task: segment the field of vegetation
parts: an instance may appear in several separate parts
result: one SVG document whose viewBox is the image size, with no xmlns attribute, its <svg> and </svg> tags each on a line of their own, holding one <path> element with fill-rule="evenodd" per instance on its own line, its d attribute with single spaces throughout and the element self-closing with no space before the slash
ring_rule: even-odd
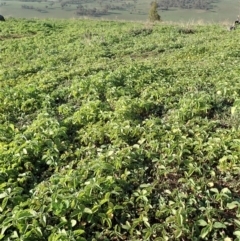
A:
<svg viewBox="0 0 240 241">
<path fill-rule="evenodd" d="M 74 20 L 29 20 L 9 19 L 5 22 L 0 22 L 0 240 L 98 241 L 185 240 L 222 240 L 227 241 L 240 240 L 240 73 L 239 29 L 229 32 L 223 25 L 177 25 L 106 21 Z"/>
<path fill-rule="evenodd" d="M 40 18 L 44 19 L 49 18 L 67 19 L 72 18 L 90 18 L 101 19 L 120 20 L 147 21 L 151 1 L 145 0 L 0 0 L 0 14 L 1 14 L 7 17 L 22 18 Z M 196 21 L 202 20 L 206 22 L 213 22 L 234 21 L 240 13 L 240 2 L 237 0 L 157 0 L 159 13 L 165 21 L 181 22 Z"/>
</svg>

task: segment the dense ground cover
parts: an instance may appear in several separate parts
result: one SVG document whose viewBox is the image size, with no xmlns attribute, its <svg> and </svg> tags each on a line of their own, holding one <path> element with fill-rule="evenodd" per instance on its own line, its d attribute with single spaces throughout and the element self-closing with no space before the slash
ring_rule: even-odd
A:
<svg viewBox="0 0 240 241">
<path fill-rule="evenodd" d="M 147 24 L 105 21 L 47 20 L 11 20 L 0 24 L 0 236 L 2 240 L 162 240 L 239 240 L 240 232 L 240 145 L 239 113 L 240 107 L 239 30 L 230 32 L 220 25 L 182 27 L 163 24 L 151 25 Z"/>
</svg>

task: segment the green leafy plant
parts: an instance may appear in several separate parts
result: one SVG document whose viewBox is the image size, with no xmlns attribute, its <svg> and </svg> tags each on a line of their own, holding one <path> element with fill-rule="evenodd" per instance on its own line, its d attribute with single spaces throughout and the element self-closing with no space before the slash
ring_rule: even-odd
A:
<svg viewBox="0 0 240 241">
<path fill-rule="evenodd" d="M 1 35 L 7 37 L 1 42 L 0 71 L 0 240 L 150 240 L 239 240 L 240 225 L 239 184 L 240 143 L 239 138 L 239 100 L 240 86 L 237 48 L 239 44 L 238 36 L 230 34 L 219 25 L 191 26 L 195 33 L 187 36 L 177 26 L 166 24 L 147 26 L 143 23 L 78 20 L 18 20 L 10 19 L 2 26 Z M 17 34 L 23 36 L 21 40 L 14 38 Z"/>
</svg>

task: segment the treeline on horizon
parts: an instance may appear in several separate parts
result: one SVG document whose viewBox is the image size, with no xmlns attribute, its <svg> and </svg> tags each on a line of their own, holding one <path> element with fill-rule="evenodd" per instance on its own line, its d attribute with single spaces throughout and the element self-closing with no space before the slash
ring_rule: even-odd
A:
<svg viewBox="0 0 240 241">
<path fill-rule="evenodd" d="M 75 14 L 79 16 L 93 16 L 95 17 L 109 14 L 109 10 L 115 10 L 122 11 L 129 10 L 131 14 L 134 10 L 137 11 L 135 6 L 133 5 L 136 4 L 137 0 L 134 0 L 134 3 L 130 3 L 124 0 L 110 0 L 110 2 L 105 0 L 102 0 L 96 1 L 97 4 L 91 7 L 82 4 L 87 3 L 88 3 L 88 0 L 59 0 L 55 2 L 56 1 L 48 0 L 20 0 L 18 1 L 25 2 L 46 2 L 48 5 L 45 6 L 46 9 L 42 9 L 35 7 L 31 5 L 26 5 L 26 4 L 21 6 L 22 8 L 27 9 L 34 10 L 42 12 L 48 12 L 45 10 L 49 8 L 53 8 L 53 5 L 58 4 L 60 4 L 61 8 L 63 9 L 68 6 L 72 6 L 76 5 L 76 10 Z"/>
<path fill-rule="evenodd" d="M 217 1 L 215 0 L 158 0 L 157 3 L 158 3 L 158 7 L 162 9 L 163 10 L 167 10 L 170 8 L 174 8 L 191 9 L 201 9 L 208 10 L 213 8 L 212 4 Z"/>
</svg>

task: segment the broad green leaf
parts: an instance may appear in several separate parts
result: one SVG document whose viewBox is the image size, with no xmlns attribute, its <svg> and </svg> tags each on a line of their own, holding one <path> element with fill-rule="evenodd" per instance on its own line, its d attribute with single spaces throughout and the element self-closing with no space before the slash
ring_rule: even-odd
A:
<svg viewBox="0 0 240 241">
<path fill-rule="evenodd" d="M 36 217 L 37 213 L 33 210 L 21 210 L 23 211 L 19 211 L 16 216 L 17 216 L 17 218 L 18 220 L 23 219 L 29 218 Z"/>
<path fill-rule="evenodd" d="M 14 130 L 14 125 L 13 124 L 9 124 L 9 128 L 10 127 L 13 132 Z"/>
<path fill-rule="evenodd" d="M 69 221 L 65 218 L 67 217 L 61 217 L 60 219 L 62 224 L 63 223 L 64 224 L 68 222 Z"/>
<path fill-rule="evenodd" d="M 183 224 L 183 215 L 182 217 L 181 213 L 177 213 L 177 222 L 179 226 L 182 226 Z"/>
<path fill-rule="evenodd" d="M 5 192 L 0 194 L 0 199 L 2 199 L 8 196 L 9 195 Z"/>
<path fill-rule="evenodd" d="M 225 224 L 219 222 L 215 222 L 213 225 L 213 227 L 217 229 L 220 228 L 227 228 Z"/>
<path fill-rule="evenodd" d="M 150 236 L 151 238 L 152 233 L 152 229 L 150 228 L 148 228 L 146 234 L 145 232 L 144 240 L 149 240 Z"/>
<path fill-rule="evenodd" d="M 110 218 L 106 218 L 105 221 L 107 222 L 108 226 L 108 228 L 111 228 L 112 226 L 112 222 Z"/>
<path fill-rule="evenodd" d="M 218 189 L 216 188 L 211 188 L 210 191 L 215 193 L 219 193 Z"/>
<path fill-rule="evenodd" d="M 123 229 L 130 230 L 128 229 L 132 228 L 127 225 L 122 224 L 121 226 Z"/>
<path fill-rule="evenodd" d="M 108 157 L 113 155 L 114 153 L 114 151 L 112 150 L 108 152 L 107 155 Z"/>
<path fill-rule="evenodd" d="M 124 209 L 124 207 L 120 205 L 116 205 L 115 207 L 114 205 L 114 210 Z"/>
<path fill-rule="evenodd" d="M 97 205 L 93 206 L 92 211 L 91 209 L 92 213 L 98 212 L 97 211 L 99 210 L 100 206 L 98 203 Z"/>
<path fill-rule="evenodd" d="M 197 223 L 198 226 L 207 226 L 208 224 L 206 221 L 201 219 L 202 220 L 198 220 Z"/>
<path fill-rule="evenodd" d="M 43 234 L 40 227 L 37 227 L 34 229 L 36 233 L 39 237 L 42 237 Z"/>
<path fill-rule="evenodd" d="M 47 222 L 46 217 L 45 215 L 42 215 L 41 220 L 44 226 L 45 226 Z"/>
<path fill-rule="evenodd" d="M 71 226 L 74 227 L 77 223 L 77 221 L 73 219 L 71 221 Z"/>
<path fill-rule="evenodd" d="M 88 208 L 84 208 L 84 212 L 83 210 L 84 213 L 92 214 L 92 210 Z"/>
<path fill-rule="evenodd" d="M 233 209 L 239 206 L 240 204 L 239 202 L 235 201 L 232 202 L 227 204 L 227 208 L 229 209 Z"/>
<path fill-rule="evenodd" d="M 175 216 L 170 216 L 166 218 L 166 223 L 170 224 L 171 223 L 176 221 Z"/>
<path fill-rule="evenodd" d="M 9 198 L 10 197 L 5 197 L 2 202 L 2 207 L 1 205 L 2 210 L 4 210 L 8 202 Z"/>
<path fill-rule="evenodd" d="M 238 231 L 233 232 L 234 235 L 238 237 L 240 237 L 240 230 Z"/>
<path fill-rule="evenodd" d="M 81 235 L 85 233 L 85 231 L 81 229 L 77 229 L 79 230 L 75 230 L 73 231 L 75 235 Z"/>
<path fill-rule="evenodd" d="M 211 232 L 212 228 L 210 225 L 205 226 L 201 231 L 200 236 L 202 238 L 204 238 Z"/>
<path fill-rule="evenodd" d="M 137 142 L 141 145 L 147 140 L 143 138 L 142 138 Z"/>
<path fill-rule="evenodd" d="M 6 225 L 10 223 L 13 222 L 13 218 L 11 217 L 9 217 L 5 219 L 4 220 L 1 225 L 4 226 L 8 226 Z"/>
<path fill-rule="evenodd" d="M 232 241 L 232 239 L 228 237 L 226 237 L 226 239 L 225 237 L 223 241 Z"/>
<path fill-rule="evenodd" d="M 174 235 L 176 239 L 177 238 L 181 237 L 182 233 L 182 230 L 180 229 L 178 229 L 174 231 Z"/>
<path fill-rule="evenodd" d="M 124 229 L 128 230 L 132 227 L 131 226 L 130 224 L 127 220 L 125 225 L 123 224 L 121 224 L 121 227 Z"/>
<path fill-rule="evenodd" d="M 240 220 L 234 219 L 234 223 L 240 228 Z"/>
<path fill-rule="evenodd" d="M 102 200 L 101 200 L 99 204 L 102 205 L 110 200 L 108 199 L 104 199 Z"/>
<path fill-rule="evenodd" d="M 4 235 L 5 231 L 10 227 L 13 226 L 11 224 L 9 225 L 1 225 L 2 229 L 1 230 L 1 235 Z"/>
<path fill-rule="evenodd" d="M 149 228 L 150 227 L 150 223 L 148 222 L 148 218 L 147 217 L 143 217 L 143 221 L 145 225 L 145 226 Z"/>
<path fill-rule="evenodd" d="M 224 193 L 231 194 L 231 191 L 227 188 L 223 188 L 221 191 L 221 193 Z"/>
<path fill-rule="evenodd" d="M 15 239 L 18 238 L 19 238 L 19 236 L 17 232 L 15 231 L 14 231 L 11 236 L 11 238 Z"/>
<path fill-rule="evenodd" d="M 149 183 L 145 184 L 141 184 L 140 187 L 141 188 L 145 188 L 153 186 Z"/>
<path fill-rule="evenodd" d="M 236 111 L 236 106 L 232 107 L 231 108 L 231 115 L 234 115 Z"/>
</svg>

